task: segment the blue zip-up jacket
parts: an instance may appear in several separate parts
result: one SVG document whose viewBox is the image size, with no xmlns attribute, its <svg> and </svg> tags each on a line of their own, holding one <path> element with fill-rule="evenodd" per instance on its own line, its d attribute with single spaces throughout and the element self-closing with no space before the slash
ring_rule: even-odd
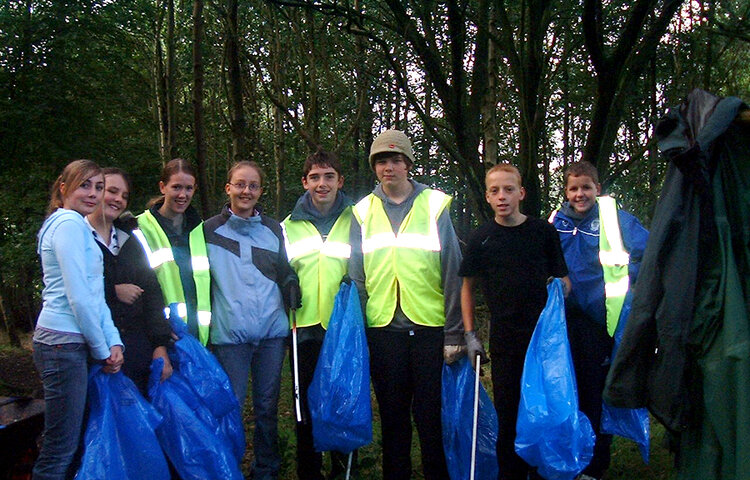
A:
<svg viewBox="0 0 750 480">
<path fill-rule="evenodd" d="M 559 234 L 562 248 L 573 289 L 566 301 L 569 307 L 577 307 L 598 323 L 606 324 L 606 313 L 603 271 L 599 259 L 599 211 L 597 203 L 582 219 L 576 219 L 568 202 L 565 202 L 556 214 L 552 222 Z M 634 216 L 622 210 L 618 210 L 618 218 L 625 249 L 630 255 L 628 269 L 631 288 L 635 284 L 648 237 L 648 232 Z"/>
<path fill-rule="evenodd" d="M 289 323 L 281 290 L 291 281 L 297 279 L 287 260 L 281 228 L 278 222 L 262 214 L 257 214 L 247 219 L 234 215 L 226 205 L 221 213 L 204 222 L 204 232 L 206 240 L 212 281 L 212 318 L 210 334 L 210 344 L 255 344 L 264 339 L 286 337 L 289 333 Z"/>
<path fill-rule="evenodd" d="M 43 306 L 37 321 L 37 328 L 83 335 L 93 357 L 99 361 L 110 357 L 110 348 L 115 345 L 123 345 L 105 301 L 102 253 L 82 215 L 75 211 L 59 208 L 45 220 L 38 235 L 38 252 L 41 260 L 44 288 L 42 292 Z"/>
</svg>

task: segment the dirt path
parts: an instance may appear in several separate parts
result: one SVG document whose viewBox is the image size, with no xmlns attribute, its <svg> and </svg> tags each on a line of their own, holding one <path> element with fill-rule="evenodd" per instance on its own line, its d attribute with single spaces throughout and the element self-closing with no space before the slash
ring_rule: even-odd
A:
<svg viewBox="0 0 750 480">
<path fill-rule="evenodd" d="M 40 399 L 42 395 L 41 382 L 39 376 L 34 366 L 31 351 L 25 348 L 13 348 L 2 346 L 0 349 L 0 396 L 33 396 Z"/>
</svg>

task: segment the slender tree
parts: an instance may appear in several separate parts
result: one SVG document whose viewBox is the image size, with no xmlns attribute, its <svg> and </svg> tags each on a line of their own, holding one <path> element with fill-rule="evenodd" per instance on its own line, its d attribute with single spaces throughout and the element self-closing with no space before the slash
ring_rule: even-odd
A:
<svg viewBox="0 0 750 480">
<path fill-rule="evenodd" d="M 198 172 L 198 188 L 200 192 L 201 212 L 205 219 L 211 214 L 210 196 L 208 190 L 208 184 L 204 119 L 204 109 L 203 105 L 204 95 L 204 71 L 202 49 L 204 31 L 203 0 L 194 0 L 193 5 L 193 93 L 192 98 L 194 123 L 193 124 L 195 146 L 196 150 L 195 159 Z"/>
</svg>

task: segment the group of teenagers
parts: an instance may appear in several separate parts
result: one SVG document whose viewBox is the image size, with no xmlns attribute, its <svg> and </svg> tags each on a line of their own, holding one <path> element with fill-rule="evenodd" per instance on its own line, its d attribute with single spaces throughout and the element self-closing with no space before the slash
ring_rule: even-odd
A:
<svg viewBox="0 0 750 480">
<path fill-rule="evenodd" d="M 546 221 L 522 214 L 518 208 L 525 195 L 519 170 L 509 164 L 497 164 L 486 173 L 486 198 L 495 216 L 472 234 L 463 252 L 450 217 L 451 197 L 410 178 L 416 161 L 410 139 L 400 130 L 386 130 L 374 139 L 368 160 L 379 182 L 372 192 L 356 203 L 343 192 L 344 179 L 338 157 L 320 148 L 306 159 L 301 177 L 305 192 L 282 223 L 265 215 L 258 203 L 265 187 L 263 170 L 253 161 L 240 161 L 229 169 L 225 186 L 228 201 L 219 214 L 204 221 L 190 204 L 196 189 L 196 173 L 188 162 L 179 158 L 166 163 L 159 184 L 161 194 L 143 214 L 133 217 L 127 209 L 132 185 L 126 172 L 79 159 L 68 164 L 52 188 L 48 215 L 37 237 L 43 272 L 43 305 L 33 337 L 34 360 L 43 382 L 46 405 L 44 441 L 34 469 L 34 479 L 72 479 L 83 430 L 89 365 L 100 362 L 105 373 L 123 372 L 146 394 L 151 359 L 164 358 L 161 382 L 173 372 L 166 350 L 174 340 L 164 309 L 170 304 L 187 324 L 188 330 L 213 352 L 227 374 L 240 405 L 244 405 L 250 383 L 254 419 L 252 479 L 277 479 L 281 462 L 277 422 L 283 360 L 289 344 L 291 310 L 297 327 L 297 366 L 304 419 L 310 417 L 306 399 L 340 282 L 348 276 L 358 289 L 365 319 L 372 381 L 381 419 L 383 479 L 411 479 L 412 419 L 419 438 L 424 478 L 448 479 L 441 429 L 441 376 L 444 363 L 452 364 L 464 355 L 489 361 L 474 324 L 476 285 L 480 287 L 490 312 L 489 344 L 494 400 L 499 420 L 497 452 L 501 479 L 538 478 L 533 468 L 515 454 L 514 443 L 524 357 L 535 326 L 547 299 L 546 286 L 551 277 L 564 279 L 568 330 L 578 386 L 580 409 L 590 418 L 597 436 L 594 458 L 582 478 L 601 478 L 609 464 L 610 436 L 599 433 L 602 393 L 614 341 L 606 328 L 609 297 L 624 294 L 617 285 L 606 283 L 599 242 L 601 217 L 597 200 L 600 190 L 596 168 L 585 162 L 572 163 L 564 172 L 566 202 Z M 311 423 L 297 422 L 297 472 L 300 479 L 334 478 L 345 469 L 344 455 L 333 451 L 328 469 L 314 446 Z M 632 288 L 648 234 L 635 217 L 615 209 L 623 249 L 630 257 L 625 289 Z"/>
</svg>

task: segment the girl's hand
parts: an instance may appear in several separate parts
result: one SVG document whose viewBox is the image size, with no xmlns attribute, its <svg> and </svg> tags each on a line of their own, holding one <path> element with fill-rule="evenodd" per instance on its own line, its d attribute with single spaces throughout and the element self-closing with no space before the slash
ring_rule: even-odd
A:
<svg viewBox="0 0 750 480">
<path fill-rule="evenodd" d="M 116 284 L 115 287 L 116 295 L 119 300 L 124 303 L 131 305 L 142 295 L 143 289 L 136 285 L 132 284 Z"/>
<path fill-rule="evenodd" d="M 171 364 L 170 360 L 167 354 L 166 347 L 160 346 L 154 350 L 152 358 L 154 359 L 159 358 L 163 358 L 164 364 L 161 374 L 160 382 L 163 382 L 169 378 L 170 378 L 173 372 L 173 368 Z"/>
<path fill-rule="evenodd" d="M 120 370 L 122 365 L 124 361 L 122 346 L 118 345 L 110 347 L 110 357 L 105 360 L 105 365 L 102 370 L 106 373 L 116 373 Z"/>
</svg>

